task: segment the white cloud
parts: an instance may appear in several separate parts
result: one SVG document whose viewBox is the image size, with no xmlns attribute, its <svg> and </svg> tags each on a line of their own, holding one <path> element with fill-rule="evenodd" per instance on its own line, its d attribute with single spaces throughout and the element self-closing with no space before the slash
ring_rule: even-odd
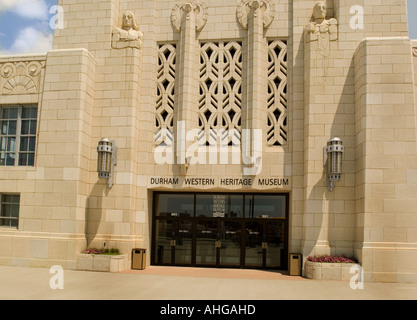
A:
<svg viewBox="0 0 417 320">
<path fill-rule="evenodd" d="M 21 2 L 12 8 L 13 12 L 25 18 L 29 18 L 33 19 L 44 20 L 48 19 L 49 10 L 47 5 L 45 1 L 43 0 L 26 0 Z"/>
<path fill-rule="evenodd" d="M 17 15 L 16 19 L 20 22 L 15 26 L 14 35 L 17 30 L 18 34 L 15 36 L 10 45 L 10 41 L 3 41 L 8 37 L 3 34 L 4 30 L 1 30 L 0 35 L 0 54 L 5 55 L 31 53 L 45 53 L 52 48 L 53 36 L 53 31 L 49 26 L 49 8 L 46 0 L 0 0 L 0 14 L 7 12 L 13 13 Z"/>
<path fill-rule="evenodd" d="M 0 12 L 10 10 L 16 14 L 22 17 L 26 18 L 42 20 L 47 20 L 49 11 L 47 4 L 45 0 L 0 0 Z"/>
<path fill-rule="evenodd" d="M 12 7 L 20 2 L 22 2 L 22 0 L 0 0 L 0 12 L 8 10 Z"/>
<path fill-rule="evenodd" d="M 52 49 L 53 33 L 47 34 L 32 27 L 28 27 L 22 30 L 21 30 L 18 36 L 12 45 L 7 51 L 12 54 L 19 53 L 45 53 Z"/>
</svg>

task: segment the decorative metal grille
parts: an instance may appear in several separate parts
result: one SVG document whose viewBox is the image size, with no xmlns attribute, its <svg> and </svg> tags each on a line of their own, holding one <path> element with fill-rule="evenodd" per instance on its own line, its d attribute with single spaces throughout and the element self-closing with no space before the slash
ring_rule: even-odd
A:
<svg viewBox="0 0 417 320">
<path fill-rule="evenodd" d="M 155 142 L 162 143 L 165 138 L 173 141 L 174 111 L 175 99 L 175 84 L 176 62 L 176 46 L 173 44 L 164 44 L 159 46 L 158 58 L 157 81 L 156 117 L 156 127 Z"/>
<path fill-rule="evenodd" d="M 287 133 L 288 131 L 287 116 L 287 44 L 279 39 L 268 43 L 268 80 L 267 113 L 267 142 L 269 146 L 283 145 L 287 143 Z"/>
<path fill-rule="evenodd" d="M 241 133 L 242 84 L 242 42 L 231 41 L 229 42 L 214 42 L 202 43 L 200 47 L 200 74 L 199 115 L 199 126 L 206 139 L 206 144 L 216 144 L 217 132 L 222 132 L 222 144 L 233 144 L 240 141 Z"/>
</svg>

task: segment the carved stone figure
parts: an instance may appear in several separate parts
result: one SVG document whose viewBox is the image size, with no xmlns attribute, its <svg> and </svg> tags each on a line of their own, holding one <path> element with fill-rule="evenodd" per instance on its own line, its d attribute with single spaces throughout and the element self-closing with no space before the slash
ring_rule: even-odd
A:
<svg viewBox="0 0 417 320">
<path fill-rule="evenodd" d="M 328 73 L 330 51 L 331 47 L 331 42 L 338 40 L 338 25 L 337 20 L 333 18 L 329 19 L 326 19 L 327 11 L 326 1 L 319 1 L 314 5 L 311 19 L 309 24 L 305 28 L 305 43 L 309 45 L 308 50 L 314 55 L 310 56 L 316 59 L 315 65 L 318 70 L 316 70 L 316 80 L 318 84 L 324 84 Z M 312 53 L 317 52 L 317 55 Z"/>
<path fill-rule="evenodd" d="M 318 45 L 320 53 L 323 57 L 329 57 L 330 46 L 329 42 L 337 40 L 338 36 L 337 35 L 337 24 L 338 26 L 337 20 L 333 18 L 329 19 L 326 19 L 327 10 L 326 1 L 320 1 L 315 4 L 313 11 L 312 17 L 310 23 L 305 27 L 306 33 L 306 42 L 318 41 Z"/>
<path fill-rule="evenodd" d="M 143 41 L 143 33 L 139 30 L 139 26 L 135 18 L 134 14 L 130 11 L 126 11 L 123 15 L 122 27 L 113 29 L 112 38 L 112 47 L 115 49 L 132 48 L 136 48 L 141 49 Z"/>
</svg>

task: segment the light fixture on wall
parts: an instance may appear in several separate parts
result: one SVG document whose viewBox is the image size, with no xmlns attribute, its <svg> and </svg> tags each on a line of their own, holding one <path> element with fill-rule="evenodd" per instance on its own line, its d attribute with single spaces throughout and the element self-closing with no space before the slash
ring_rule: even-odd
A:
<svg viewBox="0 0 417 320">
<path fill-rule="evenodd" d="M 335 137 L 328 141 L 327 145 L 324 149 L 324 165 L 326 168 L 326 175 L 327 187 L 329 191 L 333 191 L 335 186 L 335 182 L 340 181 L 342 173 L 342 155 L 344 151 L 344 147 L 340 138 Z"/>
<path fill-rule="evenodd" d="M 113 177 L 114 167 L 117 163 L 117 148 L 114 144 L 114 142 L 106 138 L 100 140 L 97 148 L 98 156 L 97 168 L 98 174 L 99 179 L 107 179 L 107 188 L 112 188 L 113 184 Z"/>
</svg>

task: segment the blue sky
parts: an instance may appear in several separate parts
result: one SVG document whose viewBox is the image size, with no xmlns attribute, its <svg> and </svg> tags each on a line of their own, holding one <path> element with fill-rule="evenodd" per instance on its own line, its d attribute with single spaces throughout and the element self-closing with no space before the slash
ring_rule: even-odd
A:
<svg viewBox="0 0 417 320">
<path fill-rule="evenodd" d="M 53 37 L 53 31 L 50 26 L 50 21 L 54 14 L 50 12 L 50 8 L 57 4 L 57 0 L 0 0 L 0 54 L 42 53 L 44 53 L 51 49 Z"/>
<path fill-rule="evenodd" d="M 0 0 L 0 54 L 44 53 L 51 49 L 53 37 L 53 31 L 50 25 L 50 21 L 53 17 L 55 13 L 50 13 L 50 8 L 57 4 L 57 0 Z M 409 24 L 410 38 L 417 39 L 417 0 L 407 0 L 408 4 Z"/>
<path fill-rule="evenodd" d="M 412 39 L 417 39 L 417 0 L 407 0 L 408 10 L 409 31 L 410 37 Z"/>
</svg>

